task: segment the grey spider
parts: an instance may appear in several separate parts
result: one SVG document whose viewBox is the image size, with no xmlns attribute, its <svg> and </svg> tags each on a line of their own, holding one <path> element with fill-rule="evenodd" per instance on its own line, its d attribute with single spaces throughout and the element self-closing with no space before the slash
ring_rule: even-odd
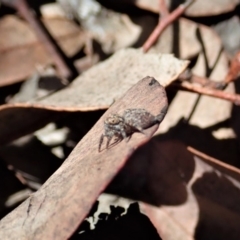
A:
<svg viewBox="0 0 240 240">
<path fill-rule="evenodd" d="M 124 111 L 123 116 L 121 116 L 117 114 L 112 114 L 108 117 L 106 119 L 104 122 L 104 134 L 101 135 L 99 143 L 99 147 L 98 149 L 100 153 L 101 147 L 105 136 L 107 138 L 106 149 L 108 149 L 110 143 L 113 137 L 115 137 L 115 140 L 113 144 L 118 142 L 124 139 L 128 140 L 128 136 L 130 138 L 132 133 L 136 132 L 140 132 L 144 134 L 143 130 L 152 126 L 157 123 L 161 123 L 161 122 L 164 118 L 166 114 L 168 106 L 164 107 L 159 115 L 155 116 L 150 113 L 144 109 L 128 109 Z"/>
</svg>

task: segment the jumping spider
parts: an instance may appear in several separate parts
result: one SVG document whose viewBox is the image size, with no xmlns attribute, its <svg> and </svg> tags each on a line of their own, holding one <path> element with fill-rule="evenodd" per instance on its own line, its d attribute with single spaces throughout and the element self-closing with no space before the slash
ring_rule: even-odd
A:
<svg viewBox="0 0 240 240">
<path fill-rule="evenodd" d="M 144 109 L 128 109 L 124 111 L 123 116 L 121 116 L 117 114 L 111 114 L 104 122 L 104 128 L 105 132 L 101 136 L 98 149 L 100 153 L 101 147 L 105 136 L 107 139 L 106 148 L 108 148 L 111 140 L 114 136 L 115 138 L 114 144 L 115 143 L 116 143 L 122 140 L 122 139 L 126 139 L 131 137 L 132 133 L 136 132 L 140 132 L 144 134 L 143 130 L 152 126 L 157 123 L 161 123 L 166 114 L 168 106 L 164 107 L 159 115 L 155 116 L 148 112 Z"/>
</svg>

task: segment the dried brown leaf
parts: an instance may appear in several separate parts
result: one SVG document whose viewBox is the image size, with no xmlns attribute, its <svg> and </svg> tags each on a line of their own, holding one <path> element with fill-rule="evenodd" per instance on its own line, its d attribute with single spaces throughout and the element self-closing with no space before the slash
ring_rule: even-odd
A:
<svg viewBox="0 0 240 240">
<path fill-rule="evenodd" d="M 40 101 L 33 103 L 33 106 L 46 108 L 50 109 L 74 111 L 79 110 L 83 111 L 92 110 L 106 109 L 134 84 L 140 79 L 148 75 L 153 76 L 165 87 L 177 78 L 186 68 L 188 64 L 188 61 L 178 60 L 172 55 L 165 54 L 147 53 L 148 54 L 143 53 L 141 49 L 130 49 L 123 49 L 117 52 L 111 57 L 103 62 L 96 65 L 81 75 L 68 87 Z"/>
<path fill-rule="evenodd" d="M 58 0 L 63 9 L 68 15 L 72 17 L 76 17 L 85 31 L 98 42 L 100 43 L 103 51 L 108 54 L 112 53 L 120 49 L 132 46 L 138 39 L 141 33 L 140 27 L 134 23 L 127 14 L 119 13 L 106 8 L 96 1 L 85 2 L 83 1 L 72 1 Z"/>
<path fill-rule="evenodd" d="M 66 239 L 70 236 L 89 211 L 92 205 L 98 196 L 122 167 L 135 150 L 135 149 L 149 140 L 151 135 L 155 132 L 158 126 L 156 125 L 146 130 L 147 136 L 140 133 L 134 133 L 129 142 L 123 141 L 109 149 L 99 153 L 98 150 L 99 137 L 103 131 L 103 124 L 104 120 L 109 114 L 122 112 L 127 108 L 143 108 L 155 115 L 159 114 L 167 105 L 167 100 L 165 90 L 154 78 L 146 77 L 133 86 L 125 95 L 110 108 L 76 147 L 64 163 L 46 182 L 39 191 L 35 193 L 27 200 L 3 219 L 0 224 L 0 230 L 2 238 L 8 239 L 12 239 L 16 238 L 21 239 L 31 238 L 38 239 Z"/>
<path fill-rule="evenodd" d="M 163 239 L 180 239 L 180 240 L 200 238 L 205 240 L 209 235 L 215 239 L 226 239 L 226 235 L 231 239 L 237 239 L 240 233 L 238 225 L 240 218 L 240 210 L 239 206 L 240 196 L 240 171 L 232 166 L 223 163 L 218 160 L 209 157 L 205 158 L 188 151 L 185 145 L 178 141 L 170 140 L 161 136 L 157 136 L 134 153 L 122 170 L 113 181 L 108 190 L 113 193 L 140 201 L 141 210 L 149 217 Z"/>
<path fill-rule="evenodd" d="M 36 37 L 33 31 L 27 23 L 20 19 L 11 15 L 3 17 L 0 21 L 0 34 L 5 36 L 0 39 L 0 52 L 1 56 L 0 61 L 0 86 L 3 86 L 15 83 L 23 80 L 34 72 L 35 72 L 37 66 L 45 66 L 52 63 L 51 57 Z M 44 22 L 51 33 L 68 56 L 71 56 L 77 52 L 83 47 L 84 36 L 78 27 L 72 22 L 65 19 L 45 19 Z"/>
<path fill-rule="evenodd" d="M 194 74 L 204 77 L 207 77 L 216 81 L 223 81 L 228 71 L 228 58 L 226 54 L 222 49 L 222 43 L 218 35 L 210 28 L 185 19 L 180 19 L 177 24 L 179 25 L 179 38 L 177 37 L 179 46 L 180 58 L 190 58 L 194 56 L 198 56 L 196 63 L 192 70 Z M 179 91 L 175 97 L 169 109 L 169 114 L 167 115 L 168 121 L 165 121 L 160 131 L 166 131 L 172 126 L 176 125 L 179 120 L 183 117 L 187 119 L 190 117 L 190 123 L 204 128 L 225 120 L 229 118 L 231 114 L 231 109 L 232 103 L 228 102 L 224 100 L 206 96 L 201 96 L 200 99 L 198 94 Z M 172 47 L 174 42 L 176 42 L 176 37 L 177 31 L 171 32 L 175 29 L 171 25 L 159 39 L 156 45 L 151 50 L 151 52 L 160 51 L 169 52 L 173 50 Z M 234 85 L 229 85 L 226 91 L 230 92 L 234 92 Z"/>
<path fill-rule="evenodd" d="M 235 7 L 239 4 L 239 0 L 218 0 L 210 1 L 206 0 L 202 0 L 200 1 L 196 1 L 187 9 L 186 14 L 188 16 L 196 17 L 200 17 L 216 15 L 226 13 L 235 9 Z M 138 0 L 134 2 L 138 7 L 155 12 L 155 13 L 159 13 L 159 0 Z M 167 1 L 167 5 L 170 6 L 171 2 L 170 0 L 165 0 Z"/>
<path fill-rule="evenodd" d="M 174 51 L 178 54 L 180 58 L 184 59 L 188 59 L 198 55 L 197 63 L 194 65 L 193 72 L 201 76 L 205 76 L 206 74 L 214 80 L 222 80 L 222 75 L 226 76 L 225 75 L 228 69 L 228 59 L 226 55 L 222 50 L 222 44 L 221 40 L 217 34 L 214 30 L 208 27 L 183 18 L 180 18 L 176 25 L 178 27 L 178 31 L 175 26 L 170 26 L 166 29 L 158 40 L 156 44 L 150 49 L 150 52 L 155 52 L 170 53 Z M 208 73 L 210 69 L 212 72 Z M 204 58 L 206 55 L 206 61 Z"/>
<path fill-rule="evenodd" d="M 145 54 L 139 49 L 125 49 L 117 52 L 112 57 L 88 70 L 80 76 L 68 87 L 53 94 L 41 100 L 30 103 L 7 104 L 0 107 L 0 129 L 1 133 L 0 138 L 1 143 L 6 142 L 22 135 L 23 132 L 30 133 L 35 124 L 35 131 L 37 128 L 36 124 L 42 124 L 44 119 L 44 114 L 45 110 L 62 111 L 86 111 L 103 109 L 107 108 L 140 79 L 148 75 L 156 77 L 163 86 L 166 86 L 176 79 L 187 67 L 189 61 L 182 61 L 175 58 L 171 55 L 149 53 Z M 45 113 L 50 118 L 49 112 Z M 43 114 L 38 117 L 38 113 Z M 47 118 L 44 122 L 46 123 Z"/>
</svg>

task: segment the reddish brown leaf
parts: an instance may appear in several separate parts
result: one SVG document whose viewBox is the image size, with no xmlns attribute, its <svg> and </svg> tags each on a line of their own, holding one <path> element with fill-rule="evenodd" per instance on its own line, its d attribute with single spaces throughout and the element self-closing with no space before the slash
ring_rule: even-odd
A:
<svg viewBox="0 0 240 240">
<path fill-rule="evenodd" d="M 1 56 L 0 61 L 0 86 L 3 86 L 15 83 L 21 81 L 28 76 L 35 72 L 37 66 L 45 66 L 53 62 L 48 53 L 36 37 L 33 31 L 28 24 L 22 20 L 14 16 L 9 15 L 4 17 L 0 20 L 0 34 L 5 36 L 0 39 L 0 52 Z M 72 22 L 65 19 L 45 19 L 44 22 L 49 31 L 57 41 L 67 56 L 71 56 L 81 49 L 85 37 L 77 26 Z"/>
<path fill-rule="evenodd" d="M 140 201 L 141 210 L 149 217 L 163 239 L 175 239 L 186 240 L 195 239 L 196 236 L 205 235 L 201 239 L 205 239 L 209 236 L 214 236 L 214 239 L 226 239 L 226 235 L 231 239 L 238 240 L 240 232 L 239 230 L 240 212 L 239 204 L 240 198 L 240 170 L 233 167 L 203 154 L 196 154 L 188 151 L 185 145 L 178 141 L 172 139 L 168 140 L 162 135 L 155 137 L 148 143 L 136 151 L 109 187 L 108 190 L 113 193 Z M 201 227 L 205 227 L 203 231 Z"/>
<path fill-rule="evenodd" d="M 109 149 L 98 153 L 99 138 L 103 130 L 103 121 L 110 113 L 117 113 L 121 114 L 125 109 L 132 108 L 143 108 L 155 115 L 159 114 L 167 105 L 167 100 L 165 90 L 154 78 L 146 77 L 135 85 L 118 101 L 110 108 L 76 147 L 65 162 L 47 181 L 40 190 L 33 195 L 0 222 L 0 230 L 2 238 L 6 239 L 23 238 L 46 239 L 65 239 L 69 237 L 87 214 L 95 200 L 125 163 L 135 150 L 135 149 L 149 140 L 151 135 L 157 130 L 157 124 L 145 131 L 147 135 L 139 133 L 134 133 L 129 142 L 123 141 Z"/>
<path fill-rule="evenodd" d="M 44 109 L 34 108 L 28 105 L 28 107 L 19 107 L 13 104 L 12 107 L 8 107 L 2 106 L 1 111 L 1 116 L 0 127 L 1 131 L 0 144 L 3 144 L 9 142 L 29 133 L 33 132 L 38 129 L 44 127 L 48 123 L 63 115 L 64 113 L 49 111 Z"/>
</svg>

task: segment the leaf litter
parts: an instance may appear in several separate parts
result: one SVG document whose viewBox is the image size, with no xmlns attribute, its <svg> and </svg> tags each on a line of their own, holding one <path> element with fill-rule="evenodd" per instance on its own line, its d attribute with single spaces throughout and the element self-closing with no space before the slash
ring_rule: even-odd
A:
<svg viewBox="0 0 240 240">
<path fill-rule="evenodd" d="M 98 152 L 98 143 L 100 134 L 103 129 L 103 121 L 109 113 L 123 111 L 127 106 L 133 108 L 145 108 L 154 115 L 158 115 L 167 105 L 167 98 L 164 88 L 154 79 L 150 77 L 146 77 L 133 86 L 127 93 L 113 105 L 109 109 L 82 140 L 64 163 L 45 183 L 40 190 L 35 193 L 21 205 L 1 221 L 0 226 L 2 236 L 8 238 L 21 237 L 25 235 L 34 235 L 38 238 L 52 238 L 57 232 L 58 238 L 64 239 L 69 237 L 78 225 L 80 221 L 84 219 L 97 197 L 116 174 L 137 147 L 147 142 L 152 134 L 157 130 L 157 124 L 146 130 L 147 135 L 138 134 L 134 134 L 127 144 L 124 140 L 107 151 Z M 9 231 L 4 227 L 9 225 L 11 221 L 12 226 L 16 226 L 15 231 Z M 18 228 L 15 224 L 14 219 L 18 221 Z M 38 230 L 44 226 L 44 232 Z M 33 221 L 37 218 L 42 219 L 41 221 Z M 61 223 L 61 230 L 57 227 Z M 44 225 L 47 220 L 48 226 Z M 15 216 L 20 214 L 21 218 Z M 65 221 L 61 222 L 64 217 Z M 28 224 L 32 225 L 29 228 Z M 98 183 L 96 186 L 96 179 Z"/>
<path fill-rule="evenodd" d="M 84 120 L 89 111 L 111 108 L 74 149 L 74 143 L 70 144 L 74 150 L 67 160 L 47 181 L 39 191 L 32 195 L 21 205 L 3 219 L 1 223 L 8 227 L 14 225 L 20 234 L 32 234 L 26 226 L 31 225 L 35 235 L 41 238 L 43 233 L 51 235 L 60 220 L 61 228 L 58 234 L 59 239 L 69 237 L 87 214 L 93 203 L 104 189 L 114 194 L 115 201 L 109 200 L 105 205 L 115 205 L 108 216 L 100 215 L 99 226 L 105 217 L 120 222 L 123 216 L 122 210 L 116 205 L 122 205 L 115 195 L 119 195 L 132 198 L 124 204 L 126 214 L 135 213 L 134 223 L 141 217 L 134 201 L 139 201 L 141 212 L 147 215 L 163 239 L 207 239 L 210 235 L 212 239 L 238 239 L 239 207 L 239 170 L 233 166 L 239 167 L 238 134 L 239 130 L 237 123 L 238 107 L 232 108 L 232 104 L 223 100 L 180 91 L 173 97 L 171 93 L 171 85 L 186 68 L 189 61 L 171 60 L 172 56 L 158 53 L 173 53 L 182 58 L 191 60 L 192 72 L 202 77 L 209 77 L 213 80 L 222 81 L 228 73 L 228 57 L 219 37 L 211 28 L 190 20 L 182 19 L 167 28 L 159 40 L 154 52 L 143 54 L 139 49 L 134 54 L 132 49 L 123 50 L 116 53 L 110 58 L 87 71 L 81 75 L 67 87 L 40 99 L 33 99 L 20 103 L 2 105 L 0 113 L 1 121 L 1 143 L 5 143 L 32 132 L 51 121 L 55 121 L 62 126 L 58 120 L 73 116 L 71 122 L 85 129 Z M 170 104 L 169 112 L 152 140 L 148 144 L 138 147 L 149 140 L 149 135 L 134 132 L 129 142 L 121 141 L 100 153 L 100 157 L 92 149 L 97 149 L 99 137 L 103 131 L 103 122 L 109 114 L 122 114 L 126 108 L 143 108 L 155 115 L 160 112 L 152 109 L 152 102 L 148 99 L 138 102 L 139 95 L 132 103 L 125 95 L 126 103 L 122 97 L 127 90 L 147 75 L 154 76 L 164 87 L 169 86 Z M 143 26 L 153 28 L 156 17 L 145 12 L 145 17 L 139 20 L 143 22 L 141 36 L 139 34 L 138 22 L 134 15 L 134 25 L 127 19 L 130 29 L 117 32 L 131 35 L 131 39 L 126 36 L 115 45 L 111 37 L 102 40 L 95 35 L 95 40 L 100 41 L 103 49 L 111 52 L 122 46 L 121 42 L 133 43 L 139 37 L 135 46 L 142 46 L 141 42 L 151 30 L 146 31 Z M 207 3 L 195 1 L 185 13 L 189 16 L 210 16 L 221 13 L 231 11 L 236 7 L 236 1 L 223 1 Z M 12 191 L 25 192 L 17 201 L 10 198 L 5 203 L 12 206 L 26 196 L 26 181 L 23 174 L 17 172 L 15 180 L 24 184 Z M 64 51 L 71 50 L 68 56 L 75 54 L 76 39 L 69 37 L 67 42 L 71 44 Z M 89 67 L 94 62 L 90 55 L 99 57 L 93 42 L 94 47 L 87 55 Z M 14 166 L 2 168 L 7 173 L 15 170 Z M 84 111 L 86 115 L 71 115 L 67 113 Z M 153 134 L 157 126 L 144 130 L 148 133 Z M 234 93 L 233 84 L 228 84 L 228 91 Z M 45 223 L 45 218 L 50 223 L 45 233 Z M 155 11 L 159 12 L 159 0 L 156 6 Z M 114 110 L 119 103 L 122 110 Z M 23 158 L 19 155 L 19 167 Z M 22 222 L 23 230 L 19 226 L 19 221 Z M 53 24 L 53 30 L 60 28 Z M 110 180 L 119 172 L 114 181 Z M 16 234 L 7 231 L 3 234 Z M 115 58 L 112 65 L 108 62 Z M 205 6 L 201 11 L 201 3 Z M 97 125 L 98 132 L 94 133 Z M 128 229 L 134 226 L 130 224 Z"/>
<path fill-rule="evenodd" d="M 166 86 L 176 79 L 187 67 L 189 61 L 177 60 L 174 56 L 167 54 L 144 54 L 141 49 L 125 49 L 117 52 L 110 58 L 96 65 L 81 75 L 67 87 L 40 100 L 33 100 L 26 103 L 18 103 L 2 105 L 0 108 L 0 116 L 2 120 L 0 124 L 0 129 L 3 128 L 2 133 L 0 138 L 0 142 L 11 140 L 13 134 L 11 125 L 18 125 L 18 130 L 36 126 L 39 121 L 42 122 L 44 117 L 51 115 L 51 111 L 55 111 L 54 115 L 58 115 L 59 112 L 90 111 L 104 109 L 108 108 L 112 104 L 126 91 L 138 81 L 142 78 L 149 75 L 154 75 L 163 86 Z M 19 122 L 19 118 L 27 120 Z M 13 117 L 17 110 L 17 116 Z M 20 130 L 18 137 L 22 134 Z M 46 119 L 45 124 L 50 120 Z M 13 133 L 16 134 L 16 129 Z M 28 109 L 31 109 L 31 113 Z"/>
<path fill-rule="evenodd" d="M 215 0 L 213 1 L 204 0 L 200 1 L 195 1 L 195 3 L 187 9 L 186 14 L 187 16 L 196 17 L 200 17 L 217 15 L 225 13 L 234 10 L 235 7 L 239 4 L 239 0 Z M 138 7 L 158 13 L 159 11 L 159 1 L 157 0 L 150 0 L 152 1 L 144 0 L 138 0 L 134 2 Z M 171 1 L 167 0 L 167 4 L 170 8 L 171 4 Z M 179 4 L 178 1 L 177 4 Z"/>
<path fill-rule="evenodd" d="M 32 29 L 22 20 L 15 16 L 9 15 L 0 20 L 0 31 L 5 37 L 0 40 L 0 51 L 1 55 L 0 62 L 0 86 L 5 86 L 22 81 L 27 77 L 34 73 L 39 66 L 47 66 L 53 63 L 50 55 L 44 48 L 40 41 L 36 37 Z M 66 19 L 45 19 L 44 22 L 59 44 L 65 52 L 67 56 L 71 57 L 79 51 L 84 46 L 85 36 L 79 28 L 72 22 Z"/>
</svg>

